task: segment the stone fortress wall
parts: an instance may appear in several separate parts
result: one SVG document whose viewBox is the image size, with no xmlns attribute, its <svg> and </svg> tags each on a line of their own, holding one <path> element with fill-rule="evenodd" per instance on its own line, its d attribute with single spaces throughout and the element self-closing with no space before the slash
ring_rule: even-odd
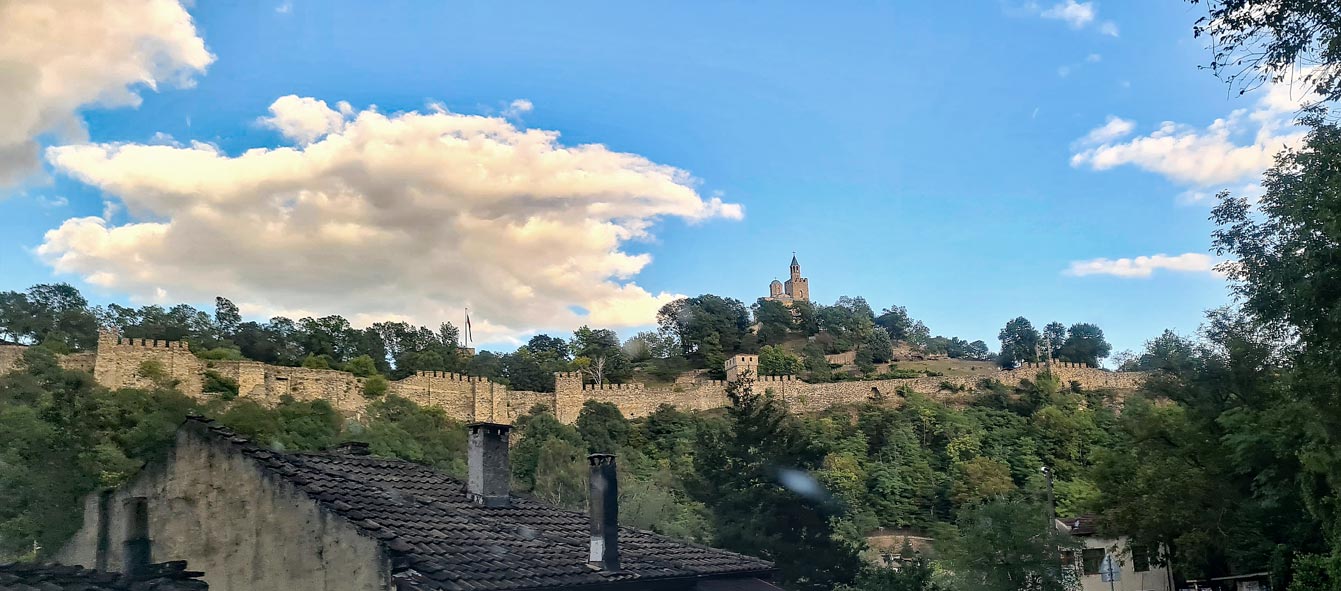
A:
<svg viewBox="0 0 1341 591">
<path fill-rule="evenodd" d="M 359 417 L 371 402 L 363 394 L 363 379 L 343 371 L 276 366 L 254 361 L 215 361 L 198 359 L 183 342 L 124 339 L 106 333 L 100 336 L 97 352 L 63 356 L 61 363 L 67 368 L 91 371 L 98 383 L 109 388 L 151 387 L 154 379 L 142 375 L 147 361 L 153 361 L 164 377 L 176 381 L 181 392 L 194 397 L 212 396 L 203 390 L 207 370 L 238 383 L 239 397 L 274 406 L 285 395 L 301 401 L 324 399 L 341 412 Z M 727 406 L 726 382 L 707 379 L 697 373 L 685 374 L 670 385 L 650 388 L 641 383 L 588 385 L 577 372 L 556 373 L 556 392 L 517 391 L 483 378 L 445 372 L 420 372 L 390 383 L 389 392 L 426 406 L 441 408 L 457 420 L 509 423 L 536 405 L 548 406 L 563 423 L 574 422 L 585 400 L 615 403 L 628 418 L 643 417 L 665 403 L 690 412 Z M 755 387 L 770 390 L 800 412 L 818 411 L 833 405 L 863 402 L 875 394 L 891 395 L 903 388 L 952 403 L 963 397 L 959 390 L 970 389 L 985 377 L 1009 384 L 1036 377 L 1046 364 L 1027 364 L 1017 369 L 962 377 L 931 377 L 810 384 L 789 376 L 758 376 Z M 1146 375 L 1138 372 L 1110 372 L 1073 363 L 1053 362 L 1050 370 L 1065 384 L 1075 381 L 1084 389 L 1135 389 Z M 737 355 L 726 361 L 728 380 L 746 371 L 757 374 L 757 355 Z M 0 347 L 0 373 L 6 372 L 19 361 L 25 346 L 4 345 Z"/>
</svg>

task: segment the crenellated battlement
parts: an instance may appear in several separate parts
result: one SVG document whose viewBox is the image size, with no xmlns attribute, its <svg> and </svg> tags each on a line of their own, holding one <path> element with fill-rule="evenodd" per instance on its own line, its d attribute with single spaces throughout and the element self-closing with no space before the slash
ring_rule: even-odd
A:
<svg viewBox="0 0 1341 591">
<path fill-rule="evenodd" d="M 102 346 L 105 344 L 112 347 L 131 348 L 167 349 L 184 350 L 189 350 L 187 342 L 181 340 L 175 341 L 151 339 L 143 339 L 125 338 L 114 336 L 106 341 L 100 340 L 98 345 Z"/>
<path fill-rule="evenodd" d="M 477 376 L 471 376 L 452 372 L 436 371 L 417 371 L 415 375 L 422 378 L 427 378 L 440 379 L 457 382 L 478 383 L 492 383 L 487 377 Z"/>
<path fill-rule="evenodd" d="M 1075 362 L 1053 361 L 1050 364 L 1052 368 L 1063 369 L 1094 369 L 1086 363 Z M 1020 369 L 1046 369 L 1050 366 L 1048 362 L 1025 362 L 1020 365 Z"/>
<path fill-rule="evenodd" d="M 786 382 L 797 381 L 794 375 L 788 375 L 774 376 L 770 375 L 768 376 L 758 376 L 756 379 L 757 382 Z"/>
<path fill-rule="evenodd" d="M 555 372 L 554 375 L 556 379 L 583 379 L 581 372 Z"/>
</svg>

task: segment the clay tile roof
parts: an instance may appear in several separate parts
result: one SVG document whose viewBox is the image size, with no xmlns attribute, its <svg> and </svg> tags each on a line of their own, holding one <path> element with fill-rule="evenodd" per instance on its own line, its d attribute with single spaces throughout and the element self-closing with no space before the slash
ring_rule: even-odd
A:
<svg viewBox="0 0 1341 591">
<path fill-rule="evenodd" d="M 1093 515 L 1080 515 L 1082 516 L 1060 519 L 1069 529 L 1070 534 L 1078 536 L 1087 536 L 1094 535 L 1097 531 L 1097 517 Z"/>
<path fill-rule="evenodd" d="M 392 558 L 393 578 L 401 591 L 476 589 L 509 590 L 561 588 L 627 582 L 636 584 L 660 580 L 750 577 L 771 574 L 773 564 L 757 558 L 672 539 L 641 530 L 621 526 L 619 536 L 622 572 L 600 572 L 587 565 L 591 527 L 586 513 L 561 510 L 524 497 L 513 496 L 509 507 L 484 508 L 468 501 L 463 482 L 429 468 L 397 459 L 323 453 L 283 453 L 266 450 L 250 443 L 237 443 L 234 433 L 204 418 L 192 417 L 187 424 L 253 458 L 271 474 L 295 484 L 317 502 L 380 541 Z"/>
<path fill-rule="evenodd" d="M 205 591 L 209 585 L 198 579 L 203 573 L 186 570 L 186 561 L 175 561 L 150 565 L 143 574 L 131 577 L 116 573 L 92 570 L 77 566 L 54 564 L 19 563 L 0 565 L 0 591 L 137 591 L 141 589 L 150 589 L 166 591 Z"/>
</svg>

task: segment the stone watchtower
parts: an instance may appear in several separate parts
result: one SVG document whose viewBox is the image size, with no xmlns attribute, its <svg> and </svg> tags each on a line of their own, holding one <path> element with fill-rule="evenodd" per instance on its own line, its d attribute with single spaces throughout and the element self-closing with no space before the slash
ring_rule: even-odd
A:
<svg viewBox="0 0 1341 591">
<path fill-rule="evenodd" d="M 793 301 L 809 301 L 808 279 L 801 277 L 800 266 L 794 252 L 790 267 L 790 278 L 785 284 L 785 293 L 790 296 Z"/>
<path fill-rule="evenodd" d="M 772 281 L 769 287 L 769 296 L 765 299 L 771 301 L 777 301 L 789 306 L 798 301 L 809 302 L 809 296 L 808 279 L 801 276 L 800 266 L 794 253 L 791 261 L 789 279 L 784 283 L 777 280 Z"/>
</svg>

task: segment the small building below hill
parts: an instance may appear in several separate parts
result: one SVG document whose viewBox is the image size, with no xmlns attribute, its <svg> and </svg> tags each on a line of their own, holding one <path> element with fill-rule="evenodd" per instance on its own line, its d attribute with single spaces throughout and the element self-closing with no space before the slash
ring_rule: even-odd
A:
<svg viewBox="0 0 1341 591">
<path fill-rule="evenodd" d="M 411 462 L 368 456 L 366 446 L 350 445 L 331 453 L 287 453 L 266 449 L 205 418 L 191 418 L 180 429 L 167 459 L 150 465 L 119 489 L 91 494 L 86 501 L 83 526 L 56 556 L 61 563 L 91 565 L 102 571 L 132 571 L 152 561 L 186 560 L 215 591 L 327 591 L 576 590 L 755 591 L 778 589 L 768 583 L 773 564 L 757 558 L 683 542 L 619 525 L 615 457 L 604 453 L 591 456 L 591 515 L 558 509 L 509 493 L 508 426 L 488 423 L 470 424 L 469 475 L 466 483 Z"/>
<path fill-rule="evenodd" d="M 1131 544 L 1126 537 L 1110 538 L 1099 535 L 1094 517 L 1086 515 L 1075 518 L 1057 519 L 1058 530 L 1069 533 L 1084 544 L 1080 551 L 1064 555 L 1064 563 L 1072 566 L 1076 571 L 1080 591 L 1174 591 L 1171 573 L 1167 567 L 1160 564 L 1157 549 Z M 1120 569 L 1118 580 L 1111 584 L 1103 580 L 1100 571 L 1105 558 L 1111 554 L 1119 563 Z"/>
</svg>

